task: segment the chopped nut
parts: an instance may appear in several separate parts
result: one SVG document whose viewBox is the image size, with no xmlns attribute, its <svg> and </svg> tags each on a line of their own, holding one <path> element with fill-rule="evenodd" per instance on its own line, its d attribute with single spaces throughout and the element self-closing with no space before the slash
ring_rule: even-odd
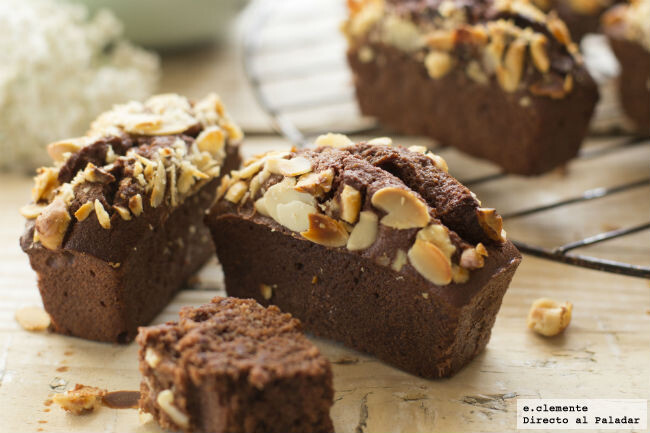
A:
<svg viewBox="0 0 650 433">
<path fill-rule="evenodd" d="M 74 215 L 77 220 L 80 221 L 84 221 L 90 214 L 94 209 L 94 206 L 93 202 L 88 201 L 82 205 L 78 208 Z"/>
<path fill-rule="evenodd" d="M 431 159 L 434 163 L 435 166 L 439 169 L 447 173 L 448 171 L 448 166 L 445 159 L 438 155 L 431 152 L 427 152 L 425 155 Z"/>
<path fill-rule="evenodd" d="M 217 126 L 208 126 L 197 136 L 196 141 L 197 148 L 201 151 L 207 151 L 211 156 L 216 158 L 220 156 L 225 145 L 225 136 L 223 130 Z"/>
<path fill-rule="evenodd" d="M 129 199 L 128 207 L 135 216 L 139 216 L 143 211 L 143 209 L 142 198 L 140 194 L 137 194 L 133 196 Z"/>
<path fill-rule="evenodd" d="M 299 192 L 294 189 L 296 183 L 296 179 L 292 177 L 287 177 L 281 182 L 272 186 L 265 192 L 264 196 L 255 202 L 255 208 L 264 215 L 269 216 L 277 222 L 295 232 L 307 231 L 310 225 L 308 216 L 313 213 L 317 213 L 315 198 L 309 194 Z"/>
<path fill-rule="evenodd" d="M 329 133 L 324 135 L 320 135 L 315 141 L 316 146 L 328 147 L 337 148 L 349 146 L 355 144 L 347 136 L 342 134 Z"/>
<path fill-rule="evenodd" d="M 352 186 L 345 184 L 340 197 L 341 215 L 341 219 L 346 222 L 353 224 L 357 221 L 361 205 L 361 193 Z"/>
<path fill-rule="evenodd" d="M 475 248 L 476 252 L 482 256 L 484 257 L 488 257 L 488 252 L 484 245 L 482 243 L 478 243 Z"/>
<path fill-rule="evenodd" d="M 530 46 L 530 50 L 532 59 L 535 66 L 540 72 L 545 73 L 549 70 L 550 66 L 550 60 L 547 53 L 546 48 L 548 41 L 546 37 L 542 34 L 536 33 L 531 41 Z"/>
<path fill-rule="evenodd" d="M 468 248 L 462 251 L 459 264 L 462 268 L 469 269 L 478 269 L 484 267 L 484 260 L 483 256 L 478 253 L 474 248 Z"/>
<path fill-rule="evenodd" d="M 235 170 L 231 172 L 232 178 L 246 179 L 250 178 L 259 172 L 265 164 L 266 160 L 264 157 L 251 163 L 239 170 Z"/>
<path fill-rule="evenodd" d="M 425 66 L 430 77 L 436 79 L 440 78 L 446 75 L 451 69 L 453 65 L 453 59 L 449 54 L 445 52 L 436 51 L 432 51 L 425 57 L 424 62 Z"/>
<path fill-rule="evenodd" d="M 227 133 L 229 137 L 232 142 L 238 142 L 243 139 L 244 135 L 240 127 L 232 122 L 228 121 L 221 124 L 221 126 Z"/>
<path fill-rule="evenodd" d="M 392 139 L 389 137 L 378 137 L 370 140 L 367 143 L 371 145 L 376 145 L 381 146 L 379 145 L 387 146 L 391 146 L 392 144 Z"/>
<path fill-rule="evenodd" d="M 92 162 L 88 162 L 83 172 L 84 178 L 87 182 L 105 183 L 109 183 L 115 181 L 115 177 L 102 168 L 95 166 Z"/>
<path fill-rule="evenodd" d="M 110 221 L 110 217 L 104 208 L 101 202 L 97 199 L 95 199 L 94 206 L 95 211 L 99 224 L 105 229 L 110 229 L 111 225 Z"/>
<path fill-rule="evenodd" d="M 297 182 L 295 189 L 300 192 L 305 192 L 317 197 L 321 196 L 331 190 L 334 174 L 333 170 L 330 167 L 329 169 L 316 173 L 310 173 L 302 175 Z"/>
<path fill-rule="evenodd" d="M 561 44 L 566 45 L 571 44 L 571 37 L 568 29 L 565 23 L 554 14 L 549 14 L 549 18 L 547 21 L 547 25 L 549 29 L 553 35 Z"/>
<path fill-rule="evenodd" d="M 260 284 L 260 292 L 265 300 L 267 300 L 271 299 L 273 292 L 272 288 L 268 285 L 264 284 Z"/>
<path fill-rule="evenodd" d="M 160 364 L 161 360 L 162 360 L 160 356 L 153 348 L 149 347 L 146 349 L 145 356 L 145 361 L 151 368 L 155 368 Z"/>
<path fill-rule="evenodd" d="M 553 336 L 557 335 L 566 329 L 571 321 L 572 311 L 572 305 L 569 301 L 562 304 L 548 298 L 541 298 L 534 301 L 528 314 L 527 323 L 528 328 L 533 330 L 538 333 L 545 336 Z"/>
<path fill-rule="evenodd" d="M 572 75 L 567 75 L 564 80 L 563 89 L 565 94 L 566 94 L 570 93 L 573 87 L 573 79 Z"/>
<path fill-rule="evenodd" d="M 45 247 L 52 250 L 56 249 L 61 245 L 71 219 L 67 209 L 67 206 L 63 198 L 56 198 L 50 203 L 36 219 L 35 227 L 35 231 L 41 244 Z"/>
<path fill-rule="evenodd" d="M 359 222 L 354 227 L 350 235 L 346 246 L 348 250 L 359 250 L 368 248 L 374 243 L 377 237 L 378 227 L 378 217 L 374 212 L 368 211 L 362 211 L 359 216 Z"/>
<path fill-rule="evenodd" d="M 510 44 L 505 56 L 503 66 L 498 66 L 496 70 L 499 83 L 504 90 L 508 92 L 514 92 L 517 88 L 520 82 L 522 76 L 524 59 L 527 43 L 521 39 L 517 39 Z"/>
<path fill-rule="evenodd" d="M 423 227 L 428 224 L 430 218 L 426 204 L 411 192 L 407 190 L 395 187 L 385 187 L 375 192 L 371 198 L 371 202 L 373 206 L 388 213 L 381 219 L 381 223 L 387 226 L 400 229 Z"/>
<path fill-rule="evenodd" d="M 362 46 L 358 51 L 358 56 L 359 60 L 363 63 L 367 63 L 371 62 L 374 58 L 374 53 L 371 47 L 367 46 Z"/>
<path fill-rule="evenodd" d="M 468 270 L 457 265 L 452 265 L 452 281 L 455 283 L 459 284 L 467 282 L 469 279 L 469 272 Z"/>
<path fill-rule="evenodd" d="M 344 224 L 325 215 L 313 213 L 308 215 L 309 223 L 309 230 L 301 232 L 301 235 L 307 239 L 313 242 L 330 247 L 337 247 L 346 246 L 348 239 L 348 233 Z"/>
<path fill-rule="evenodd" d="M 173 392 L 169 389 L 160 392 L 156 399 L 157 404 L 159 405 L 161 409 L 175 424 L 183 429 L 188 429 L 189 425 L 189 417 L 175 406 L 173 405 L 174 401 L 174 396 Z"/>
<path fill-rule="evenodd" d="M 416 238 L 425 241 L 432 243 L 438 247 L 449 260 L 455 252 L 456 248 L 451 242 L 447 228 L 440 224 L 436 223 L 428 226 L 418 231 Z"/>
<path fill-rule="evenodd" d="M 131 220 L 131 214 L 128 209 L 120 206 L 113 206 L 113 207 L 117 212 L 123 220 Z"/>
<path fill-rule="evenodd" d="M 64 162 L 67 158 L 66 159 L 66 154 L 71 154 L 76 152 L 80 150 L 83 144 L 80 139 L 69 139 L 51 143 L 47 147 L 47 151 L 49 155 L 55 162 L 60 163 Z"/>
<path fill-rule="evenodd" d="M 411 152 L 423 154 L 424 154 L 429 150 L 424 146 L 418 145 L 414 145 L 407 148 Z"/>
<path fill-rule="evenodd" d="M 248 185 L 242 181 L 238 181 L 230 186 L 224 197 L 227 200 L 235 204 L 239 202 L 244 195 L 248 189 Z"/>
<path fill-rule="evenodd" d="M 271 174 L 268 170 L 265 169 L 259 172 L 256 176 L 252 178 L 250 182 L 249 189 L 251 197 L 256 197 L 255 196 L 261 187 L 263 183 L 267 181 Z"/>
<path fill-rule="evenodd" d="M 54 168 L 46 167 L 42 167 L 37 170 L 37 175 L 34 179 L 35 184 L 32 190 L 32 198 L 35 203 L 42 199 L 47 200 L 51 199 L 54 193 L 54 191 L 59 185 L 58 178 L 59 170 Z"/>
<path fill-rule="evenodd" d="M 46 205 L 41 205 L 32 203 L 21 207 L 20 212 L 22 216 L 28 219 L 34 219 L 38 217 L 42 212 Z"/>
<path fill-rule="evenodd" d="M 408 258 L 406 252 L 401 249 L 397 249 L 395 257 L 391 266 L 392 269 L 397 272 L 401 271 L 402 267 L 407 263 Z"/>
<path fill-rule="evenodd" d="M 474 81 L 480 84 L 484 84 L 484 85 L 489 83 L 489 78 L 488 76 L 481 67 L 477 61 L 473 60 L 466 65 L 465 72 L 468 77 Z"/>
<path fill-rule="evenodd" d="M 452 30 L 435 30 L 426 35 L 426 41 L 428 46 L 435 50 L 446 51 L 450 51 L 454 48 L 455 42 L 455 32 Z"/>
<path fill-rule="evenodd" d="M 106 390 L 88 386 L 77 384 L 73 390 L 69 390 L 62 394 L 55 394 L 52 398 L 53 401 L 67 411 L 77 415 L 89 413 L 98 408 L 102 405 L 102 397 L 106 394 Z"/>
<path fill-rule="evenodd" d="M 15 312 L 15 318 L 16 320 L 22 328 L 28 331 L 41 331 L 46 329 L 50 326 L 51 320 L 49 315 L 41 307 L 23 307 Z"/>
<path fill-rule="evenodd" d="M 477 208 L 477 215 L 478 221 L 484 232 L 490 239 L 498 241 L 505 241 L 505 233 L 503 230 L 503 221 L 501 216 L 497 214 L 495 209 L 491 208 Z"/>
<path fill-rule="evenodd" d="M 408 257 L 411 264 L 424 278 L 436 285 L 444 285 L 449 284 L 452 280 L 452 275 L 451 262 L 437 246 L 430 242 L 420 239 L 416 239 L 415 242 L 408 252 Z"/>
<path fill-rule="evenodd" d="M 310 172 L 312 170 L 311 161 L 304 157 L 299 156 L 291 159 L 277 158 L 269 158 L 266 162 L 266 167 L 272 174 L 280 174 L 284 176 L 293 177 Z"/>
<path fill-rule="evenodd" d="M 164 198 L 167 180 L 166 173 L 164 165 L 162 161 L 158 161 L 155 173 L 153 180 L 153 188 L 150 199 L 150 204 L 154 209 L 161 204 Z"/>
</svg>

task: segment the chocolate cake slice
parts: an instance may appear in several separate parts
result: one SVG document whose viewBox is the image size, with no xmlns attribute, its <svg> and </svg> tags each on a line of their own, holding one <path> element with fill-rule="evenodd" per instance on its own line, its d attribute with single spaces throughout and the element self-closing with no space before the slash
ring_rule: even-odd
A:
<svg viewBox="0 0 650 433">
<path fill-rule="evenodd" d="M 254 298 L 265 305 L 273 304 L 301 319 L 309 331 L 371 354 L 406 371 L 428 378 L 451 376 L 485 348 L 503 296 L 521 259 L 517 250 L 505 237 L 501 217 L 492 208 L 484 208 L 471 192 L 447 173 L 445 160 L 419 147 L 407 149 L 389 145 L 389 139 L 378 139 L 354 145 L 345 136 L 329 135 L 318 138 L 316 148 L 290 152 L 272 152 L 251 160 L 222 180 L 216 203 L 207 218 L 225 274 L 226 290 L 231 297 Z"/>
<path fill-rule="evenodd" d="M 138 336 L 140 365 L 142 376 L 140 409 L 151 414 L 163 428 L 176 431 L 222 433 L 330 433 L 334 432 L 329 412 L 333 399 L 331 364 L 302 333 L 300 323 L 274 306 L 265 309 L 254 301 L 216 297 L 210 303 L 197 308 L 186 307 L 181 310 L 179 322 L 150 327 L 141 328 Z"/>
<path fill-rule="evenodd" d="M 186 281 L 214 252 L 208 229 L 203 223 L 204 213 L 212 204 L 221 174 L 239 165 L 238 146 L 242 136 L 241 131 L 227 116 L 218 97 L 213 94 L 195 103 L 177 95 L 158 95 L 143 103 L 133 102 L 115 107 L 97 119 L 86 136 L 50 144 L 47 149 L 55 162 L 54 166 L 39 169 L 32 192 L 33 202 L 21 210 L 28 220 L 26 230 L 20 242 L 38 276 L 39 291 L 56 332 L 100 341 L 124 343 L 134 339 L 138 326 L 147 323 L 157 315 Z"/>
<path fill-rule="evenodd" d="M 376 117 L 380 123 L 400 133 L 430 136 L 442 144 L 455 147 L 473 156 L 490 160 L 509 173 L 532 175 L 543 173 L 563 164 L 576 155 L 584 137 L 598 97 L 597 87 L 585 69 L 576 45 L 572 41 L 566 26 L 553 12 L 547 15 L 526 0 L 353 0 L 348 2 L 350 15 L 343 28 L 348 40 L 348 61 L 353 73 L 358 103 L 363 114 Z"/>
<path fill-rule="evenodd" d="M 619 78 L 620 99 L 623 110 L 634 124 L 637 132 L 645 136 L 650 135 L 650 0 L 636 0 L 629 3 L 616 6 L 608 11 L 603 18 L 603 26 L 612 48 L 621 66 L 621 74 Z"/>
</svg>

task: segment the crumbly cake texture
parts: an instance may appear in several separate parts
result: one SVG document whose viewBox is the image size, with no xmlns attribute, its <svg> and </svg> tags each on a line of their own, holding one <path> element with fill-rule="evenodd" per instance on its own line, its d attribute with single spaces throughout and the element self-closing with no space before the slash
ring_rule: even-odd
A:
<svg viewBox="0 0 650 433">
<path fill-rule="evenodd" d="M 619 78 L 620 98 L 623 109 L 629 118 L 633 121 L 638 133 L 645 135 L 650 135 L 650 18 L 650 0 L 639 0 L 616 6 L 608 11 L 603 17 L 603 27 L 612 48 L 621 66 L 621 74 Z"/>
<path fill-rule="evenodd" d="M 382 138 L 354 145 L 346 136 L 331 134 L 319 137 L 315 148 L 289 152 L 271 152 L 247 161 L 242 168 L 223 178 L 217 202 L 206 217 L 224 270 L 227 294 L 243 298 L 254 298 L 265 305 L 273 304 L 301 319 L 309 331 L 366 352 L 407 371 L 428 378 L 450 376 L 484 349 L 504 294 L 521 259 L 517 250 L 506 238 L 501 218 L 494 209 L 482 207 L 476 196 L 447 173 L 445 160 L 421 147 L 404 148 L 390 145 L 390 139 Z"/>
<path fill-rule="evenodd" d="M 229 119 L 217 95 L 212 94 L 194 103 L 178 95 L 168 94 L 153 97 L 143 103 L 135 102 L 117 106 L 97 118 L 86 136 L 52 143 L 47 148 L 56 165 L 39 169 L 32 192 L 32 202 L 20 210 L 28 220 L 21 244 L 38 276 L 39 290 L 55 331 L 94 340 L 113 342 L 128 342 L 135 337 L 137 326 L 148 323 L 169 301 L 189 276 L 207 260 L 214 250 L 206 227 L 203 223 L 204 212 L 213 203 L 222 168 L 227 171 L 239 165 L 238 146 L 242 138 L 241 130 Z"/>
<path fill-rule="evenodd" d="M 459 0 L 428 1 L 420 0 L 357 0 L 348 2 L 350 14 L 342 28 L 348 40 L 348 61 L 353 72 L 357 97 L 362 113 L 375 117 L 382 123 L 402 133 L 426 135 L 478 157 L 493 161 L 507 172 L 530 175 L 543 173 L 565 162 L 577 154 L 598 97 L 597 87 L 585 69 L 581 56 L 564 23 L 553 13 L 545 14 L 526 0 L 490 0 L 467 2 Z"/>
<path fill-rule="evenodd" d="M 330 363 L 302 333 L 300 322 L 272 305 L 266 309 L 253 300 L 216 297 L 208 304 L 196 308 L 186 307 L 181 310 L 179 322 L 141 328 L 138 335 L 140 367 L 142 375 L 140 409 L 151 414 L 163 428 L 176 431 L 232 432 L 312 432 L 333 433 L 329 410 L 333 403 L 332 375 Z"/>
</svg>

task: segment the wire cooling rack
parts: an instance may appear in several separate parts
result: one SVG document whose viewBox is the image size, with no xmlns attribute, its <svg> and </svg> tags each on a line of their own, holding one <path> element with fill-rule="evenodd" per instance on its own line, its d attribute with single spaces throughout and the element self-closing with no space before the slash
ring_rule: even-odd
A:
<svg viewBox="0 0 650 433">
<path fill-rule="evenodd" d="M 332 131 L 353 135 L 388 135 L 371 119 L 362 117 L 357 108 L 350 74 L 345 61 L 346 43 L 338 28 L 345 15 L 344 0 L 282 0 L 258 0 L 249 11 L 249 20 L 244 40 L 244 68 L 255 95 L 262 108 L 270 115 L 275 130 L 298 146 L 309 144 L 315 136 Z M 537 218 L 561 211 L 559 219 L 584 218 L 586 224 L 593 214 L 600 214 L 622 205 L 615 200 L 613 204 L 606 200 L 628 194 L 635 203 L 637 214 L 644 214 L 625 227 L 601 225 L 595 233 L 573 239 L 549 239 L 524 229 L 509 238 L 524 253 L 576 266 L 637 277 L 650 278 L 650 268 L 645 261 L 640 264 L 629 263 L 615 256 L 582 254 L 575 251 L 618 239 L 622 239 L 647 253 L 650 263 L 650 245 L 645 244 L 645 237 L 631 241 L 633 235 L 644 236 L 650 231 L 650 184 L 650 140 L 625 134 L 620 127 L 621 117 L 611 84 L 601 88 L 601 99 L 610 100 L 598 106 L 590 134 L 574 164 L 589 164 L 590 160 L 597 162 L 593 169 L 603 173 L 613 166 L 620 170 L 619 155 L 634 151 L 634 158 L 623 158 L 623 162 L 645 157 L 645 164 L 633 173 L 636 177 L 620 181 L 615 177 L 602 175 L 610 180 L 607 185 L 599 184 L 601 176 L 583 176 L 585 170 L 565 176 L 556 174 L 551 180 L 537 181 L 508 175 L 482 167 L 480 176 L 468 174 L 462 168 L 477 165 L 460 157 L 458 164 L 450 166 L 452 173 L 481 196 L 495 185 L 511 179 L 524 193 L 536 191 L 541 199 L 536 202 L 513 208 L 502 213 L 507 228 L 526 218 Z M 544 187 L 559 190 L 570 183 L 575 190 L 575 185 L 586 186 L 575 193 L 547 199 L 539 190 Z M 428 142 L 434 152 L 443 154 L 456 151 Z M 502 210 L 496 197 L 488 203 Z M 576 207 L 590 205 L 591 209 L 576 211 Z"/>
</svg>

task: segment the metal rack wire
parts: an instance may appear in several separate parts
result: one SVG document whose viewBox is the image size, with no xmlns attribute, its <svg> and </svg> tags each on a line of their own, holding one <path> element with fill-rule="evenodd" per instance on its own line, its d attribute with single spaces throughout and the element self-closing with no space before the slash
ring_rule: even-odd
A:
<svg viewBox="0 0 650 433">
<path fill-rule="evenodd" d="M 348 134 L 376 134 L 383 131 L 370 119 L 362 118 L 356 111 L 356 102 L 344 58 L 345 46 L 343 39 L 336 30 L 336 23 L 343 18 L 342 2 L 327 0 L 285 0 L 281 2 L 270 0 L 259 0 L 253 9 L 244 42 L 244 69 L 258 102 L 269 115 L 276 131 L 298 146 L 307 145 L 315 135 L 333 130 Z M 523 239 L 510 239 L 524 253 L 571 265 L 630 276 L 650 278 L 650 267 L 574 253 L 575 250 L 650 230 L 650 221 L 606 231 L 551 248 L 532 244 Z M 650 186 L 650 176 L 609 187 L 595 186 L 575 196 L 525 208 L 503 214 L 504 220 L 512 220 L 590 201 L 597 201 L 620 193 Z M 583 160 L 601 157 L 640 146 L 650 147 L 650 140 L 610 131 L 597 133 L 599 137 L 617 138 L 618 143 L 603 148 L 582 150 L 578 157 Z M 469 187 L 475 187 L 506 178 L 507 174 L 494 173 L 474 178 L 460 180 Z M 289 89 L 288 94 L 294 95 L 293 99 L 283 100 L 274 87 Z M 312 125 L 300 118 L 300 114 L 306 112 L 318 120 Z M 336 112 L 329 128 L 327 120 L 333 117 L 318 114 L 329 110 Z M 296 65 L 297 56 L 306 60 Z M 440 145 L 433 150 L 444 150 Z"/>
</svg>

